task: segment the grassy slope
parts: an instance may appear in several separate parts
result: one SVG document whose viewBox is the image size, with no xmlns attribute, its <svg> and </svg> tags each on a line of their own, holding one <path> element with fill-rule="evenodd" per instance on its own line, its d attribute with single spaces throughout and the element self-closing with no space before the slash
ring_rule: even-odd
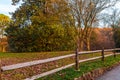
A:
<svg viewBox="0 0 120 80">
<path fill-rule="evenodd" d="M 103 62 L 99 59 L 95 61 L 82 63 L 80 65 L 80 71 L 75 71 L 74 67 L 73 67 L 66 69 L 63 70 L 51 75 L 38 79 L 36 80 L 72 80 L 77 77 L 81 76 L 81 75 L 90 71 L 98 68 L 107 67 L 112 65 L 120 61 L 120 55 L 118 55 L 115 59 L 113 56 L 109 57 L 106 58 L 104 62 Z"/>
</svg>

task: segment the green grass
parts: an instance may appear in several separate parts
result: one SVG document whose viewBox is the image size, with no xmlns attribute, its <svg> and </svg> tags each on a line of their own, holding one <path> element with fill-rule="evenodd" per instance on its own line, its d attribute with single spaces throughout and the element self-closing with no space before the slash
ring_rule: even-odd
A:
<svg viewBox="0 0 120 80">
<path fill-rule="evenodd" d="M 104 63 L 103 61 L 100 60 L 102 59 L 94 60 L 96 61 L 91 61 L 83 63 L 81 63 L 79 69 L 80 67 L 80 71 L 75 71 L 74 66 L 73 67 L 62 70 L 54 74 L 41 78 L 37 79 L 38 80 L 75 80 L 73 79 L 81 76 L 81 75 L 88 72 L 98 68 L 108 67 L 113 65 L 114 64 L 115 64 L 120 61 L 120 55 L 118 55 L 115 59 L 113 56 L 105 58 L 105 59 Z"/>
</svg>

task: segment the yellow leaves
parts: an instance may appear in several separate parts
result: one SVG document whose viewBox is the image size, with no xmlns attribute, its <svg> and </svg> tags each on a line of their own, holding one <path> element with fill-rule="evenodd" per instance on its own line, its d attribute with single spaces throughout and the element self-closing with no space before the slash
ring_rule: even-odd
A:
<svg viewBox="0 0 120 80">
<path fill-rule="evenodd" d="M 10 18 L 7 16 L 3 14 L 0 14 L 0 27 L 5 26 L 10 22 Z"/>
<path fill-rule="evenodd" d="M 36 22 L 40 21 L 38 22 L 44 22 L 46 19 L 45 15 L 42 13 L 37 13 L 38 14 L 33 16 L 32 15 L 31 20 L 34 22 L 38 21 Z"/>
</svg>

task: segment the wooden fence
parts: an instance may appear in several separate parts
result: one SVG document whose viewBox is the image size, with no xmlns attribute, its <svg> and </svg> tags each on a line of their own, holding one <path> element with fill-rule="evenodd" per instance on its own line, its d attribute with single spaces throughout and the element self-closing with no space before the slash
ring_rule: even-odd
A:
<svg viewBox="0 0 120 80">
<path fill-rule="evenodd" d="M 116 53 L 117 50 L 120 50 L 120 48 L 116 48 L 114 49 L 109 49 L 103 50 L 105 49 L 100 50 L 92 51 L 78 52 L 78 50 L 76 50 L 75 54 L 71 54 L 63 56 L 62 56 L 51 58 L 40 60 L 33 61 L 29 62 L 21 63 L 16 64 L 7 66 L 1 66 L 1 63 L 0 66 L 0 80 L 1 80 L 1 73 L 4 71 L 12 70 L 25 67 L 32 66 L 40 64 L 54 61 L 62 59 L 71 57 L 75 57 L 75 63 L 70 64 L 65 66 L 63 66 L 59 68 L 54 69 L 47 72 L 45 72 L 41 74 L 36 75 L 29 78 L 24 79 L 27 80 L 33 80 L 41 77 L 46 76 L 50 74 L 52 74 L 59 71 L 63 69 L 65 69 L 74 65 L 75 65 L 75 69 L 78 70 L 79 70 L 79 63 L 80 63 L 92 60 L 100 59 L 100 57 L 103 62 L 104 60 L 104 58 L 110 56 L 114 55 L 112 56 L 116 57 L 116 55 L 120 54 L 120 53 Z M 79 60 L 79 55 L 86 54 L 91 54 L 92 53 L 101 53 L 101 56 L 96 57 L 92 58 L 85 59 L 83 60 Z M 111 54 L 105 55 L 104 52 L 111 52 L 112 50 L 113 54 Z"/>
</svg>

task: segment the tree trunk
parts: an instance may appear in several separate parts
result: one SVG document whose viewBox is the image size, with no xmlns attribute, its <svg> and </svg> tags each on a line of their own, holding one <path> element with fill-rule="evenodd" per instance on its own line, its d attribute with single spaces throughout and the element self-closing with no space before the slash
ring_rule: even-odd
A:
<svg viewBox="0 0 120 80">
<path fill-rule="evenodd" d="M 89 52 L 91 48 L 90 47 L 90 40 L 89 36 L 86 40 L 86 47 Z"/>
<path fill-rule="evenodd" d="M 79 48 L 78 46 L 79 50 L 79 51 L 83 51 L 83 41 L 79 41 Z"/>
<path fill-rule="evenodd" d="M 2 44 L 2 52 L 4 52 L 4 49 Z"/>
<path fill-rule="evenodd" d="M 7 51 L 5 49 L 5 45 L 2 45 L 2 52 L 3 52 Z"/>
</svg>

